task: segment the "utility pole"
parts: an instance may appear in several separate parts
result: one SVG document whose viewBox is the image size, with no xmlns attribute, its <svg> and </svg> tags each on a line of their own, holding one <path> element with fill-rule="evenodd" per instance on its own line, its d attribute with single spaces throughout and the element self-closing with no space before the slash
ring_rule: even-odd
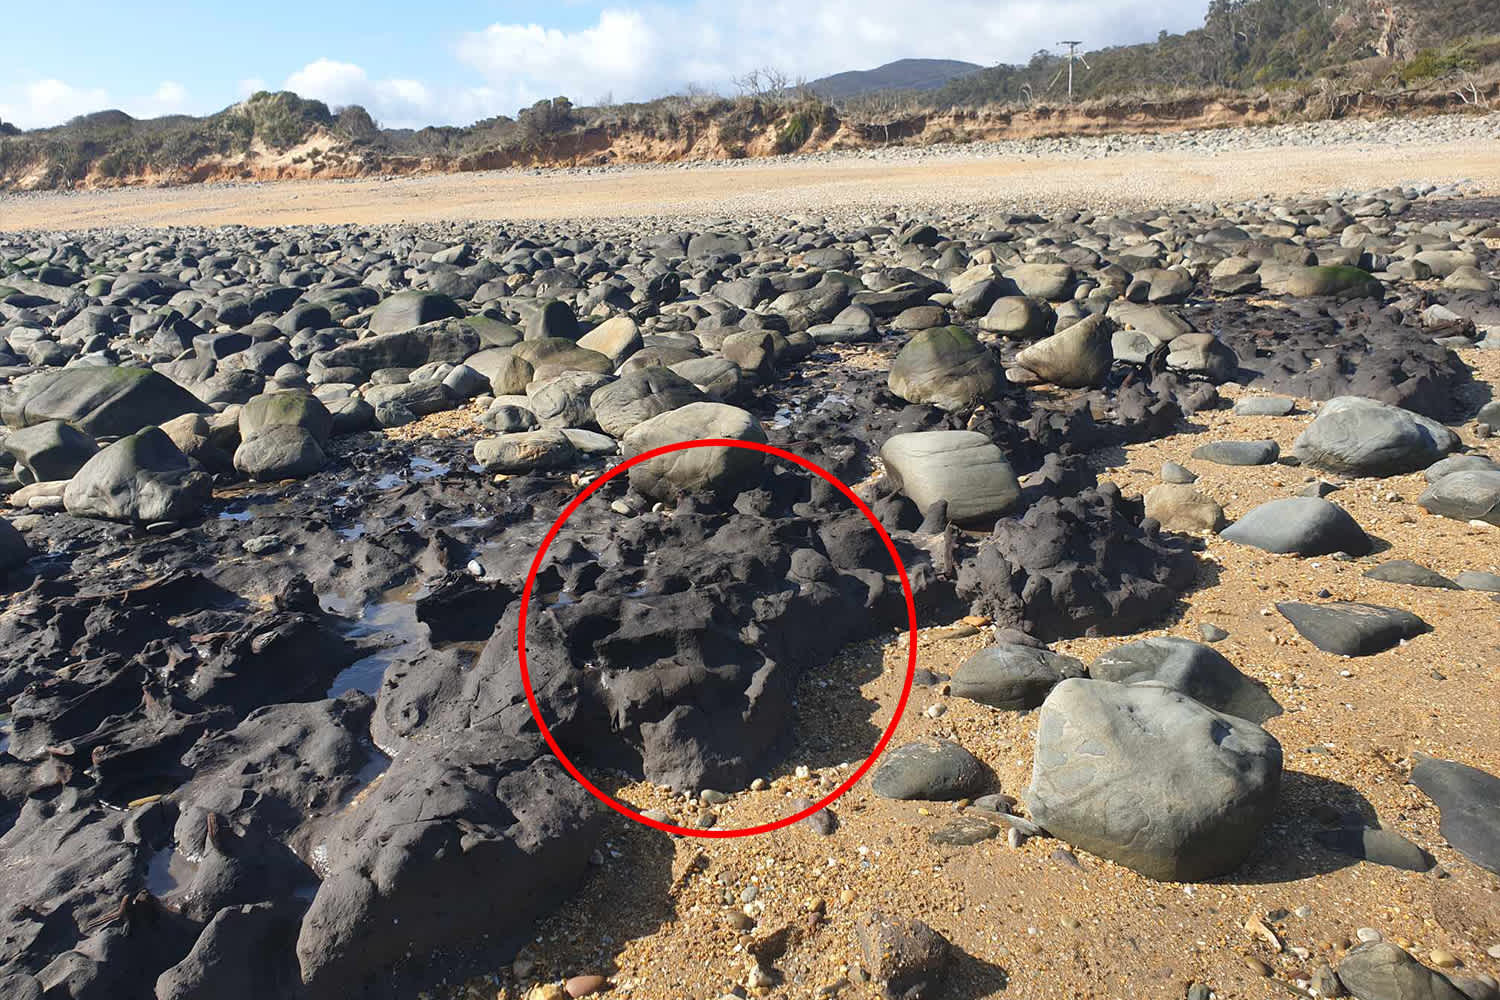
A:
<svg viewBox="0 0 1500 1000">
<path fill-rule="evenodd" d="M 1074 84 L 1073 65 L 1075 58 L 1082 62 L 1086 68 L 1090 68 L 1084 58 L 1077 54 L 1077 47 L 1083 43 L 1077 40 L 1066 40 L 1058 43 L 1069 48 L 1067 69 L 1068 81 L 1068 100 L 1070 104 L 1073 100 Z"/>
</svg>

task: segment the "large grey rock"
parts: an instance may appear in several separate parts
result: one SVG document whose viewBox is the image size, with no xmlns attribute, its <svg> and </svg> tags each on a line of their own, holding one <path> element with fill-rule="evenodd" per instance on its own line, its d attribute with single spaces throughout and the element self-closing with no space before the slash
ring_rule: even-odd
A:
<svg viewBox="0 0 1500 1000">
<path fill-rule="evenodd" d="M 545 429 L 533 431 L 502 434 L 494 438 L 482 439 L 474 445 L 475 460 L 485 471 L 511 474 L 554 469 L 572 464 L 577 459 L 577 450 L 567 436 L 557 429 Z"/>
<path fill-rule="evenodd" d="M 1155 682 L 1187 695 L 1217 711 L 1259 723 L 1280 713 L 1281 709 L 1262 685 L 1241 673 L 1228 659 L 1208 645 L 1178 637 L 1163 636 L 1148 638 L 1125 644 L 1100 655 L 1089 667 L 1088 675 L 1097 680 L 1126 684 Z"/>
<path fill-rule="evenodd" d="M 1374 942 L 1351 949 L 1344 957 L 1337 970 L 1339 980 L 1347 991 L 1359 1000 L 1469 1000 L 1446 977 L 1422 965 L 1402 948 L 1388 942 Z"/>
<path fill-rule="evenodd" d="M 541 300 L 527 306 L 525 314 L 524 336 L 526 340 L 535 340 L 555 338 L 577 341 L 579 334 L 577 318 L 571 306 L 561 300 L 553 298 Z"/>
<path fill-rule="evenodd" d="M 1111 334 L 1113 325 L 1104 315 L 1093 315 L 1027 347 L 1016 355 L 1015 362 L 1046 382 L 1066 388 L 1079 388 L 1095 386 L 1103 382 L 1113 362 Z"/>
<path fill-rule="evenodd" d="M 1177 337 L 1195 332 L 1194 327 L 1176 310 L 1164 306 L 1140 304 L 1121 299 L 1110 303 L 1106 314 L 1109 318 L 1124 328 L 1145 334 L 1157 345 L 1173 341 Z"/>
<path fill-rule="evenodd" d="M 1435 483 L 1443 477 L 1454 473 L 1466 471 L 1500 471 L 1500 464 L 1486 456 L 1475 454 L 1460 454 L 1447 457 L 1436 462 L 1424 471 L 1424 477 L 1429 484 Z"/>
<path fill-rule="evenodd" d="M 533 381 L 527 388 L 528 407 L 533 413 L 542 427 L 588 427 L 595 423 L 595 415 L 590 402 L 593 394 L 613 381 L 611 376 L 588 372 L 570 372 L 544 380 Z"/>
<path fill-rule="evenodd" d="M 1409 560 L 1389 560 L 1374 567 L 1364 573 L 1365 578 L 1386 582 L 1398 583 L 1403 585 L 1452 590 L 1463 589 L 1460 584 L 1434 571 Z"/>
<path fill-rule="evenodd" d="M 423 325 L 446 319 L 464 317 L 464 310 L 449 296 L 433 292 L 413 290 L 406 290 L 395 293 L 379 303 L 371 315 L 369 329 L 376 334 L 388 334 L 408 331 Z"/>
<path fill-rule="evenodd" d="M 633 466 L 629 471 L 630 486 L 647 496 L 664 499 L 699 490 L 728 495 L 759 481 L 764 455 L 758 451 L 730 446 L 706 446 L 672 452 Z M 745 410 L 723 403 L 697 402 L 652 417 L 631 428 L 622 439 L 622 453 L 628 458 L 668 445 L 705 439 L 730 439 L 764 444 L 767 437 L 757 418 Z"/>
<path fill-rule="evenodd" d="M 242 441 L 251 439 L 270 428 L 280 426 L 294 426 L 306 430 L 320 444 L 325 443 L 332 432 L 332 416 L 320 399 L 309 393 L 290 391 L 265 394 L 253 398 L 240 409 L 238 419 L 240 437 Z"/>
<path fill-rule="evenodd" d="M 608 375 L 613 374 L 616 366 L 610 358 L 598 352 L 584 348 L 565 338 L 543 338 L 523 341 L 511 348 L 513 357 L 530 364 L 533 370 L 531 379 L 543 380 L 570 372 L 591 372 Z M 496 392 L 500 393 L 500 386 L 496 384 Z"/>
<path fill-rule="evenodd" d="M 276 425 L 257 433 L 253 438 L 243 441 L 236 450 L 233 457 L 234 469 L 255 481 L 273 481 L 302 478 L 314 474 L 326 464 L 326 455 L 316 437 L 303 427 L 292 425 Z"/>
<path fill-rule="evenodd" d="M 1472 470 L 1448 474 L 1430 485 L 1418 498 L 1418 503 L 1430 513 L 1463 521 L 1477 520 L 1500 526 L 1500 471 Z"/>
<path fill-rule="evenodd" d="M 53 420 L 65 421 L 92 438 L 121 437 L 187 413 L 210 413 L 212 409 L 185 389 L 164 376 L 148 369 L 104 366 L 86 366 L 39 374 L 27 380 L 16 393 L 0 402 L 0 418 L 8 427 L 21 428 Z"/>
<path fill-rule="evenodd" d="M 1027 297 L 1048 301 L 1063 301 L 1070 297 L 1075 279 L 1075 273 L 1072 266 L 1065 264 L 1029 263 L 1018 265 L 1005 272 L 1005 276 Z"/>
<path fill-rule="evenodd" d="M 1440 831 L 1449 842 L 1474 863 L 1492 872 L 1500 873 L 1500 778 L 1473 767 L 1452 761 L 1422 756 L 1413 768 L 1411 780 L 1438 805 L 1440 812 Z"/>
<path fill-rule="evenodd" d="M 998 708 L 1017 711 L 1037 708 L 1053 688 L 1065 678 L 1085 676 L 1086 669 L 1080 660 L 1044 649 L 1013 643 L 999 643 L 980 650 L 961 663 L 951 679 L 951 694 Z"/>
<path fill-rule="evenodd" d="M 982 763 L 959 744 L 940 740 L 933 743 L 910 743 L 887 752 L 871 776 L 871 787 L 876 795 L 885 798 L 908 800 L 943 801 L 972 796 L 982 790 L 989 777 Z"/>
<path fill-rule="evenodd" d="M 1325 402 L 1316 418 L 1295 440 L 1292 452 L 1304 465 L 1348 475 L 1363 476 L 1386 476 L 1414 472 L 1428 467 L 1457 446 L 1458 440 L 1452 432 L 1435 421 L 1399 407 L 1362 397 L 1342 396 Z"/>
<path fill-rule="evenodd" d="M 149 427 L 109 445 L 88 461 L 68 484 L 63 494 L 67 512 L 79 516 L 147 523 L 182 520 L 196 514 L 211 494 L 210 478 L 193 465 L 159 427 Z"/>
<path fill-rule="evenodd" d="M 946 501 L 949 519 L 959 523 L 991 520 L 1012 507 L 1020 497 L 1019 483 L 1003 453 L 985 434 L 973 431 L 922 431 L 895 435 L 880 449 L 887 475 L 924 512 L 938 501 Z"/>
<path fill-rule="evenodd" d="M 1217 712 L 1186 695 L 1157 684 L 1119 684 L 1071 678 L 1056 686 L 1041 708 L 1032 781 L 1024 796 L 1034 820 L 1054 836 L 1158 880 L 1197 881 L 1221 876 L 1236 869 L 1253 850 L 1276 808 L 1282 768 L 1282 747 L 1273 737 L 1251 721 Z"/>
<path fill-rule="evenodd" d="M 578 347 L 594 351 L 607 357 L 617 366 L 644 345 L 638 324 L 628 316 L 618 316 L 607 320 L 577 339 Z"/>
<path fill-rule="evenodd" d="M 969 333 L 957 327 L 940 327 L 923 331 L 913 336 L 892 363 L 888 379 L 889 389 L 899 397 L 913 403 L 930 403 L 946 410 L 962 410 L 994 397 L 1003 382 L 1003 372 L 997 357 Z"/>
<path fill-rule="evenodd" d="M 1373 655 L 1395 646 L 1402 641 L 1430 630 L 1425 622 L 1414 614 L 1400 609 L 1355 602 L 1333 602 L 1317 605 L 1300 602 L 1280 602 L 1275 606 L 1301 634 L 1321 650 L 1345 656 Z"/>
<path fill-rule="evenodd" d="M 1198 446 L 1192 453 L 1192 457 L 1217 464 L 1233 466 L 1255 466 L 1271 464 L 1279 457 L 1280 452 L 1278 443 L 1273 440 L 1241 441 L 1227 440 L 1212 442 Z"/>
<path fill-rule="evenodd" d="M 1383 298 L 1384 288 L 1380 281 L 1368 272 L 1352 267 L 1338 266 L 1301 267 L 1290 273 L 1284 280 L 1282 284 L 1287 294 L 1298 297 L 1331 296 L 1341 298 Z"/>
<path fill-rule="evenodd" d="M 633 427 L 650 418 L 695 402 L 706 401 L 704 393 L 687 378 L 667 368 L 653 367 L 628 373 L 613 382 L 595 389 L 590 399 L 590 405 L 599 427 L 606 433 L 618 438 L 622 437 Z"/>
<path fill-rule="evenodd" d="M 186 957 L 160 975 L 155 984 L 155 1000 L 263 1000 L 268 997 L 297 995 L 302 985 L 294 951 L 303 905 L 300 901 L 225 906 L 209 921 Z"/>
<path fill-rule="evenodd" d="M 345 368 L 359 369 L 367 378 L 373 372 L 388 368 L 403 368 L 414 369 L 433 362 L 460 362 L 479 351 L 482 345 L 479 335 L 471 328 L 454 320 L 431 325 L 380 334 L 342 345 L 314 356 L 317 366 L 324 369 Z"/>
<path fill-rule="evenodd" d="M 68 480 L 99 450 L 92 438 L 63 421 L 49 421 L 13 431 L 0 442 L 0 448 L 14 456 L 17 462 L 29 472 L 33 482 Z"/>
<path fill-rule="evenodd" d="M 732 403 L 743 397 L 749 387 L 747 380 L 738 366 L 727 359 L 716 357 L 686 359 L 668 366 L 670 370 L 685 377 L 700 389 L 710 401 Z"/>
<path fill-rule="evenodd" d="M 1212 334 L 1204 333 L 1188 333 L 1171 340 L 1165 363 L 1172 370 L 1201 376 L 1215 383 L 1222 383 L 1234 380 L 1239 370 L 1239 359 L 1233 349 Z"/>
<path fill-rule="evenodd" d="M 1000 334 L 1011 339 L 1034 340 L 1049 335 L 1056 317 L 1051 308 L 1024 296 L 1004 296 L 995 300 L 979 324 L 981 329 Z"/>
<path fill-rule="evenodd" d="M 1291 497 L 1271 501 L 1254 508 L 1221 533 L 1222 538 L 1276 553 L 1312 556 L 1341 552 L 1357 555 L 1367 554 L 1373 548 L 1369 538 L 1349 514 L 1333 502 L 1313 497 Z"/>
</svg>

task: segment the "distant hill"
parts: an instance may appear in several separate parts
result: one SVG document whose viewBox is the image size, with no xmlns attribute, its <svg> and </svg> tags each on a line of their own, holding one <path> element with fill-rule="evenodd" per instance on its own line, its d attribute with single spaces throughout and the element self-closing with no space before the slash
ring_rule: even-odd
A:
<svg viewBox="0 0 1500 1000">
<path fill-rule="evenodd" d="M 1092 50 L 1075 69 L 1075 94 L 1081 98 L 1115 98 L 1152 91 L 1272 88 L 1319 77 L 1377 76 L 1388 71 L 1407 84 L 1485 68 L 1500 59 L 1500 2 L 1493 0 L 1243 0 L 1210 0 L 1203 26 L 1177 35 L 1163 31 L 1154 42 Z M 1059 98 L 1065 91 L 1065 60 L 1055 51 L 1042 50 L 1027 65 L 997 65 L 952 81 L 926 97 L 935 107 L 974 106 Z"/>
<path fill-rule="evenodd" d="M 867 71 L 848 71 L 816 80 L 808 84 L 808 89 L 828 100 L 837 100 L 882 91 L 928 91 L 940 89 L 952 81 L 983 69 L 979 65 L 956 60 L 926 59 L 901 59 Z"/>
</svg>

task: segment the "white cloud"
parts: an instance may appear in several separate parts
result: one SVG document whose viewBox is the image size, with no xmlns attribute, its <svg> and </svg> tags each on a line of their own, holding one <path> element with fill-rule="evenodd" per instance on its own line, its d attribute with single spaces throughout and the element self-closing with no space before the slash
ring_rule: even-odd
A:
<svg viewBox="0 0 1500 1000">
<path fill-rule="evenodd" d="M 487 87 L 437 90 L 418 80 L 401 78 L 372 79 L 363 68 L 355 64 L 321 58 L 290 74 L 283 87 L 302 96 L 321 100 L 333 107 L 361 104 L 384 126 L 417 128 L 425 125 L 445 123 L 467 124 L 501 111 L 499 95 Z"/>
<path fill-rule="evenodd" d="M 648 99 L 696 84 L 731 91 L 734 77 L 766 65 L 807 80 L 850 69 L 868 69 L 896 59 L 914 57 L 963 59 L 983 65 L 1026 60 L 1038 48 L 1052 48 L 1062 35 L 1083 38 L 1089 47 L 1147 40 L 1160 28 L 1179 30 L 1201 23 L 1203 0 L 1168 0 L 1149 7 L 1137 0 L 954 0 L 938 10 L 907 0 L 711 0 L 693 0 L 677 9 L 657 4 L 603 10 L 593 25 L 571 32 L 529 24 L 495 24 L 459 37 L 455 54 L 518 106 L 561 93 L 585 104 L 608 92 L 620 100 Z"/>
<path fill-rule="evenodd" d="M 335 106 L 360 103 L 383 125 L 394 127 L 468 123 L 497 114 L 512 114 L 537 100 L 562 95 L 584 105 L 608 95 L 619 101 L 649 99 L 697 85 L 732 93 L 734 78 L 754 68 L 770 67 L 807 80 L 846 70 L 867 69 L 905 57 L 957 58 L 985 65 L 1026 61 L 1036 49 L 1053 48 L 1060 37 L 1078 37 L 1090 48 L 1151 39 L 1158 29 L 1181 30 L 1201 23 L 1205 0 L 966 0 L 933 5 L 901 0 L 688 0 L 677 6 L 655 0 L 601 9 L 592 24 L 569 31 L 532 23 L 496 23 L 458 36 L 451 47 L 457 65 L 474 75 L 473 83 L 438 84 L 411 76 L 373 75 L 360 65 L 324 56 L 288 75 L 282 87 Z M 202 114 L 227 104 L 220 94 L 191 95 L 180 83 L 165 80 L 154 92 L 133 98 L 48 78 L 12 87 L 0 82 L 0 117 L 25 127 L 56 124 L 76 115 L 115 106 L 140 117 L 192 110 Z M 238 99 L 274 86 L 253 76 L 237 82 Z M 553 0 L 566 6 L 586 0 Z"/>
<path fill-rule="evenodd" d="M 182 85 L 173 81 L 164 81 L 149 95 L 118 97 L 103 88 L 80 88 L 51 77 L 12 88 L 0 88 L 0 118 L 23 128 L 34 128 L 60 124 L 79 115 L 109 109 L 119 109 L 138 118 L 147 118 L 187 111 L 190 106 L 190 95 Z"/>
</svg>

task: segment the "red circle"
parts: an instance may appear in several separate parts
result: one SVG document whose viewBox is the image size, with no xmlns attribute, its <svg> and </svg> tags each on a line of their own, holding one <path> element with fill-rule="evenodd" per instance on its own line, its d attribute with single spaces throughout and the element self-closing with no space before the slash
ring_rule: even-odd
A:
<svg viewBox="0 0 1500 1000">
<path fill-rule="evenodd" d="M 659 447 L 642 453 L 611 468 L 584 489 L 560 514 L 543 540 L 529 570 L 520 598 L 517 649 L 520 675 L 531 713 L 553 754 L 573 778 L 607 807 L 637 822 L 671 834 L 709 838 L 729 838 L 765 833 L 790 826 L 826 807 L 846 793 L 868 772 L 890 741 L 906 707 L 912 689 L 916 664 L 918 630 L 914 597 L 906 571 L 891 538 L 866 504 L 843 482 L 813 462 L 782 449 L 767 444 L 729 439 L 698 439 Z M 894 713 L 871 754 L 853 774 L 828 795 L 800 812 L 776 821 L 734 830 L 692 829 L 650 819 L 596 788 L 577 768 L 559 746 L 541 714 L 528 672 L 526 649 L 527 615 L 531 592 L 543 558 L 561 528 L 581 504 L 617 475 L 644 461 L 678 451 L 704 447 L 736 447 L 777 456 L 806 469 L 833 485 L 859 509 L 876 529 L 895 565 L 902 585 L 909 621 L 909 654 L 903 688 Z"/>
</svg>

